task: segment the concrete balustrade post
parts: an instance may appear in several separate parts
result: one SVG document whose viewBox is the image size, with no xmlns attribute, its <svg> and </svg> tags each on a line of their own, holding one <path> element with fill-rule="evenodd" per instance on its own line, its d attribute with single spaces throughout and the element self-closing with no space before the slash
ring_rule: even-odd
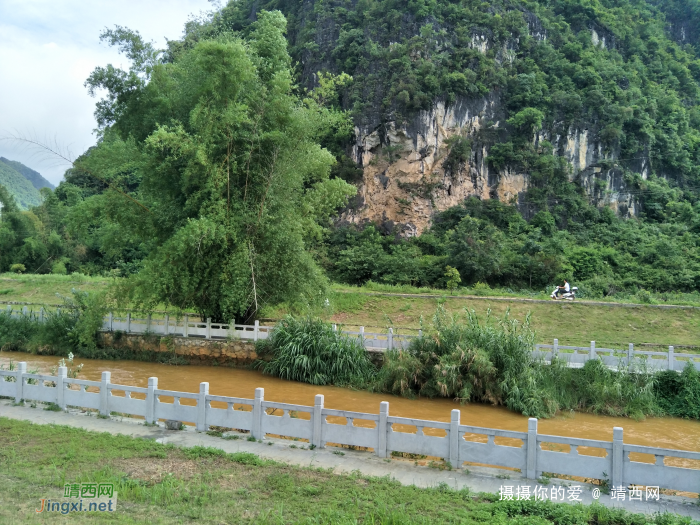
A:
<svg viewBox="0 0 700 525">
<path fill-rule="evenodd" d="M 24 306 L 22 310 L 22 314 L 25 318 L 26 317 L 28 316 L 28 307 L 26 306 Z"/>
<path fill-rule="evenodd" d="M 183 337 L 187 338 L 188 337 L 189 329 L 189 318 L 187 314 L 186 315 L 185 313 L 184 318 Z"/>
<path fill-rule="evenodd" d="M 205 334 L 206 339 L 211 339 L 211 319 L 209 316 L 206 320 L 206 336 Z"/>
<path fill-rule="evenodd" d="M 18 362 L 15 374 L 16 382 L 16 386 L 15 403 L 18 404 L 22 402 L 24 398 L 23 393 L 24 382 L 25 380 L 24 376 L 27 371 L 27 362 Z"/>
<path fill-rule="evenodd" d="M 43 307 L 40 308 L 39 318 L 39 322 L 42 323 L 44 322 L 44 319 L 45 311 Z"/>
<path fill-rule="evenodd" d="M 126 329 L 126 333 L 130 333 L 131 331 L 131 312 L 128 312 L 127 315 L 127 319 L 126 323 L 127 323 Z"/>
<path fill-rule="evenodd" d="M 449 435 L 450 445 L 449 461 L 453 468 L 457 469 L 461 467 L 461 463 L 459 460 L 459 445 L 460 441 L 459 432 L 460 418 L 461 414 L 459 409 L 453 409 L 451 412 L 451 418 Z"/>
<path fill-rule="evenodd" d="M 537 441 L 538 427 L 538 420 L 535 418 L 528 418 L 528 425 L 527 451 L 526 460 L 526 477 L 529 479 L 535 479 L 537 476 L 537 453 L 538 445 Z"/>
<path fill-rule="evenodd" d="M 674 348 L 673 346 L 669 346 L 668 355 L 668 370 L 675 370 L 675 359 Z"/>
<path fill-rule="evenodd" d="M 100 415 L 104 416 L 108 416 L 110 412 L 109 409 L 109 396 L 112 394 L 109 390 L 109 386 L 111 378 L 111 372 L 107 371 L 103 371 L 101 376 L 100 393 L 100 406 L 99 411 Z"/>
<path fill-rule="evenodd" d="M 256 388 L 252 412 L 253 418 L 251 434 L 255 439 L 262 440 L 263 438 L 263 419 L 264 411 L 261 403 L 264 401 L 264 388 Z"/>
<path fill-rule="evenodd" d="M 629 343 L 628 348 L 627 362 L 628 366 L 632 364 L 633 363 L 634 355 L 634 345 L 633 343 Z"/>
<path fill-rule="evenodd" d="M 56 383 L 56 404 L 60 407 L 61 411 L 66 409 L 65 396 L 66 383 L 65 381 L 67 377 L 67 367 L 63 366 L 58 368 Z"/>
<path fill-rule="evenodd" d="M 378 435 L 378 446 L 376 452 L 377 457 L 387 458 L 387 443 L 388 423 L 387 421 L 389 413 L 389 403 L 385 401 L 380 403 L 379 421 L 377 425 Z"/>
<path fill-rule="evenodd" d="M 259 322 L 257 319 L 254 323 L 254 341 L 258 341 L 259 335 Z"/>
<path fill-rule="evenodd" d="M 197 402 L 197 415 L 196 430 L 199 432 L 205 432 L 208 430 L 208 426 L 206 422 L 206 413 L 209 403 L 206 398 L 209 394 L 209 382 L 201 382 L 200 387 L 199 396 Z"/>
<path fill-rule="evenodd" d="M 169 336 L 169 314 L 165 314 L 164 327 L 164 333 L 166 337 Z"/>
<path fill-rule="evenodd" d="M 390 327 L 388 333 L 388 337 L 387 342 L 388 350 L 392 350 L 393 348 L 393 329 L 394 328 Z"/>
<path fill-rule="evenodd" d="M 149 334 L 151 331 L 151 323 L 152 317 L 150 313 L 148 314 L 147 315 L 147 323 L 146 330 Z"/>
<path fill-rule="evenodd" d="M 614 427 L 613 432 L 612 466 L 611 482 L 613 487 L 617 487 L 623 485 L 623 428 L 619 427 Z"/>
<path fill-rule="evenodd" d="M 157 397 L 155 393 L 158 387 L 158 377 L 149 377 L 148 382 L 146 400 L 146 413 L 145 417 L 146 423 L 150 424 L 154 424 L 156 421 L 155 415 L 156 413 L 156 409 Z"/>
<path fill-rule="evenodd" d="M 311 443 L 317 448 L 324 448 L 324 444 L 322 437 L 324 419 L 322 413 L 324 405 L 324 395 L 319 394 L 315 396 L 313 416 L 313 431 Z"/>
<path fill-rule="evenodd" d="M 553 341 L 552 356 L 552 358 L 557 358 L 558 356 L 558 349 L 559 343 L 557 338 L 556 337 Z"/>
<path fill-rule="evenodd" d="M 359 331 L 360 342 L 363 347 L 364 347 L 364 343 L 365 339 L 364 334 L 364 326 L 360 326 Z"/>
<path fill-rule="evenodd" d="M 114 315 L 113 317 L 113 312 L 110 311 L 109 313 L 108 320 L 108 329 L 111 333 L 113 330 L 113 321 Z"/>
<path fill-rule="evenodd" d="M 422 329 L 419 329 L 418 332 L 418 337 L 422 337 Z"/>
<path fill-rule="evenodd" d="M 596 350 L 595 341 L 591 341 L 590 344 L 590 348 L 589 359 L 593 360 L 596 359 Z"/>
</svg>

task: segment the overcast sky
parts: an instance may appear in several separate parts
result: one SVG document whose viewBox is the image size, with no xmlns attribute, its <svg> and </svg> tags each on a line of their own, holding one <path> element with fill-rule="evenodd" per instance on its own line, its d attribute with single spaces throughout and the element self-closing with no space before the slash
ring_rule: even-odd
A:
<svg viewBox="0 0 700 525">
<path fill-rule="evenodd" d="M 165 46 L 165 36 L 171 40 L 182 36 L 184 24 L 190 16 L 211 10 L 212 5 L 205 0 L 0 0 L 0 137 L 16 134 L 58 144 L 70 150 L 74 158 L 94 143 L 93 130 L 96 126 L 93 115 L 96 99 L 88 96 L 84 81 L 95 67 L 110 63 L 127 67 L 128 62 L 113 49 L 99 42 L 99 34 L 106 27 L 120 25 L 139 31 L 144 38 L 154 41 L 159 49 Z M 16 143 L 0 139 L 0 156 L 19 161 L 38 171 L 55 185 L 59 183 L 67 166 Z"/>
</svg>

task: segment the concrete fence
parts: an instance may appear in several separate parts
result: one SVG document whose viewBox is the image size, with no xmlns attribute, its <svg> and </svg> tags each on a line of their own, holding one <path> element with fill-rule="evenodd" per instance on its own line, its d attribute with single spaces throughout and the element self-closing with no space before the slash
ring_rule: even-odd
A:
<svg viewBox="0 0 700 525">
<path fill-rule="evenodd" d="M 255 439 L 263 439 L 268 435 L 302 439 L 319 448 L 334 444 L 371 448 L 377 456 L 384 458 L 395 452 L 418 454 L 445 459 L 455 468 L 461 468 L 464 462 L 518 469 L 530 480 L 545 474 L 609 480 L 613 487 L 636 485 L 691 492 L 700 492 L 700 470 L 666 464 L 667 457 L 700 462 L 700 453 L 624 444 L 622 428 L 614 427 L 612 442 L 539 434 L 537 418 L 528 419 L 528 432 L 507 431 L 462 424 L 459 410 L 452 410 L 450 422 L 433 421 L 390 416 L 389 402 L 381 402 L 378 414 L 364 413 L 324 408 L 324 395 L 316 395 L 314 406 L 308 406 L 265 401 L 263 388 L 256 388 L 254 399 L 219 396 L 209 394 L 209 383 L 201 382 L 199 394 L 158 389 L 158 378 L 149 377 L 147 389 L 110 383 L 110 372 L 103 372 L 101 382 L 67 378 L 67 368 L 59 367 L 57 376 L 26 373 L 26 363 L 20 362 L 14 371 L 0 371 L 0 396 L 12 398 L 18 403 L 27 400 L 55 403 L 62 409 L 71 406 L 93 409 L 106 416 L 113 412 L 144 417 L 149 424 L 163 418 L 196 424 L 197 431 L 206 431 L 211 425 L 248 431 Z M 173 402 L 163 402 L 164 397 L 173 398 Z"/>
<path fill-rule="evenodd" d="M 268 338 L 274 327 L 260 325 L 257 320 L 253 325 L 213 323 L 210 318 L 203 321 L 192 320 L 187 314 L 180 319 L 172 318 L 166 314 L 163 319 L 152 319 L 150 315 L 145 318 L 132 318 L 130 312 L 121 318 L 111 313 L 104 318 L 102 330 L 106 332 L 120 331 L 125 333 L 200 338 L 211 340 L 234 339 L 255 341 Z M 689 361 L 700 371 L 700 354 L 675 354 L 674 347 L 669 345 L 668 352 L 638 351 L 631 342 L 626 350 L 596 347 L 595 341 L 591 341 L 588 347 L 567 346 L 559 345 L 558 339 L 554 339 L 553 344 L 535 344 L 534 355 L 548 362 L 554 357 L 564 360 L 571 367 L 583 366 L 589 359 L 601 359 L 606 366 L 615 367 L 620 365 L 645 364 L 650 371 L 667 370 L 681 371 Z M 367 349 L 384 350 L 407 348 L 412 340 L 421 336 L 422 331 L 418 330 L 416 335 L 394 333 L 393 328 L 389 328 L 386 333 L 366 332 L 363 326 L 356 331 L 341 331 L 347 336 L 359 339 Z M 29 311 L 26 306 L 19 312 L 8 305 L 6 313 L 14 317 L 27 317 L 42 323 L 46 317 L 43 307 L 37 312 Z"/>
<path fill-rule="evenodd" d="M 131 334 L 151 334 L 161 336 L 171 336 L 210 339 L 237 339 L 255 341 L 268 338 L 274 327 L 260 325 L 259 321 L 255 321 L 253 325 L 236 324 L 232 322 L 228 323 L 213 323 L 210 318 L 204 321 L 192 319 L 188 314 L 180 318 L 172 318 L 167 314 L 161 319 L 152 319 L 150 315 L 145 318 L 133 318 L 129 312 L 124 316 L 116 316 L 111 312 L 104 318 L 102 330 L 106 332 L 112 332 L 119 331 Z M 346 335 L 361 340 L 366 348 L 379 350 L 388 349 L 406 348 L 417 335 L 407 335 L 395 333 L 392 327 L 385 333 L 366 332 L 363 326 L 357 331 L 341 331 Z M 47 316 L 43 308 L 36 312 L 31 311 L 25 306 L 22 310 L 14 309 L 8 304 L 6 314 L 16 318 L 26 317 L 39 322 L 44 322 Z M 336 330 L 338 325 L 333 325 Z M 419 329 L 418 336 L 422 333 Z"/>
<path fill-rule="evenodd" d="M 534 352 L 536 357 L 549 361 L 554 357 L 565 361 L 571 367 L 582 367 L 588 360 L 599 359 L 606 365 L 612 367 L 636 365 L 644 365 L 650 371 L 670 370 L 680 372 L 690 361 L 696 369 L 700 370 L 700 354 L 675 354 L 673 346 L 669 346 L 667 352 L 642 351 L 634 350 L 634 345 L 630 343 L 626 350 L 596 347 L 595 341 L 591 341 L 589 347 L 564 346 L 558 344 L 558 339 L 554 339 L 552 345 L 540 344 L 536 345 Z"/>
</svg>

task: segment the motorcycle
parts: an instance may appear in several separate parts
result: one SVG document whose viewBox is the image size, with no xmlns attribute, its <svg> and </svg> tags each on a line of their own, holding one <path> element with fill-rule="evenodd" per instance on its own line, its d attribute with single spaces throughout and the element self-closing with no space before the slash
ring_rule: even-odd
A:
<svg viewBox="0 0 700 525">
<path fill-rule="evenodd" d="M 560 288 L 556 287 L 550 296 L 554 300 L 567 300 L 572 301 L 575 299 L 576 293 L 579 289 L 576 287 L 572 287 L 569 292 L 565 292 L 558 296 L 559 289 Z"/>
</svg>

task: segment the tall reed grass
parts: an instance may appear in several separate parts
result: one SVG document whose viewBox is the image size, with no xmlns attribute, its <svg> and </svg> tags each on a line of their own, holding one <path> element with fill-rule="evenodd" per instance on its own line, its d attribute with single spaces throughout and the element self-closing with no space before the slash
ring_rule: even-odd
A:
<svg viewBox="0 0 700 525">
<path fill-rule="evenodd" d="M 544 418 L 551 417 L 561 410 L 587 411 L 601 414 L 639 418 L 668 413 L 675 415 L 690 413 L 687 406 L 695 407 L 692 417 L 700 416 L 700 381 L 691 381 L 691 376 L 697 378 L 699 374 L 693 369 L 666 379 L 666 398 L 676 397 L 664 403 L 660 390 L 656 387 L 660 375 L 648 372 L 644 366 L 627 367 L 620 363 L 616 370 L 611 370 L 599 360 L 588 361 L 581 369 L 568 368 L 563 361 L 555 359 L 550 364 L 533 358 L 534 334 L 531 328 L 529 316 L 521 323 L 511 318 L 507 311 L 502 318 L 494 318 L 489 310 L 483 323 L 474 312 L 466 310 L 464 318 L 454 314 L 448 314 L 439 306 L 430 328 L 424 331 L 424 336 L 413 340 L 408 349 L 389 352 L 372 388 L 404 396 L 448 397 L 461 402 L 484 402 L 503 406 L 528 416 Z"/>
<path fill-rule="evenodd" d="M 101 328 L 106 308 L 103 297 L 99 294 L 77 291 L 73 290 L 72 297 L 62 297 L 63 305 L 61 309 L 53 310 L 45 310 L 44 322 L 38 322 L 35 316 L 29 315 L 12 316 L 7 310 L 0 310 L 0 350 L 13 351 L 39 352 L 54 355 L 67 355 L 72 352 L 83 357 L 93 357 L 97 349 L 97 333 Z"/>
<path fill-rule="evenodd" d="M 256 350 L 262 358 L 253 365 L 264 373 L 286 379 L 318 385 L 340 385 L 361 386 L 367 384 L 377 371 L 360 342 L 334 330 L 331 324 L 312 318 L 297 319 L 289 316 L 278 323 L 268 339 L 257 341 Z"/>
</svg>

